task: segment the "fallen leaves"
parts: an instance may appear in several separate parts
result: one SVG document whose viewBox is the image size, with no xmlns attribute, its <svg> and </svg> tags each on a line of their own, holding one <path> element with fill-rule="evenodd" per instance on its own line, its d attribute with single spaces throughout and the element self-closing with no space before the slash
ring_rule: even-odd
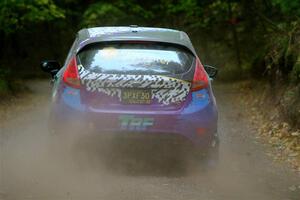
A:
<svg viewBox="0 0 300 200">
<path fill-rule="evenodd" d="M 294 152 L 287 155 L 290 157 L 297 157 L 299 154 L 300 153 Z"/>
<path fill-rule="evenodd" d="M 300 131 L 295 131 L 297 132 L 292 132 L 291 135 L 294 136 L 300 137 Z"/>
<path fill-rule="evenodd" d="M 295 185 L 293 185 L 289 187 L 289 190 L 294 192 L 295 190 L 296 192 L 297 188 Z"/>
<path fill-rule="evenodd" d="M 257 134 L 255 138 L 260 141 L 268 144 L 274 148 L 274 152 L 268 154 L 276 161 L 285 161 L 289 163 L 294 170 L 300 172 L 300 130 L 296 130 L 292 127 L 286 122 L 282 121 L 281 116 L 280 110 L 276 106 L 275 102 L 266 103 L 266 98 L 268 95 L 266 90 L 259 92 L 255 89 L 248 90 L 241 86 L 240 93 L 241 91 L 240 101 L 242 105 L 245 109 L 251 122 L 257 129 Z M 258 90 L 262 90 L 261 88 Z"/>
</svg>

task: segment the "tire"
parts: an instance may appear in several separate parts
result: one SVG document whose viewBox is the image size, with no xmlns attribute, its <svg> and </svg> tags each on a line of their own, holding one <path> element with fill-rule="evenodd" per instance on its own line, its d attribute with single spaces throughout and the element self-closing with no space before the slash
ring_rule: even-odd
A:
<svg viewBox="0 0 300 200">
<path fill-rule="evenodd" d="M 208 150 L 206 154 L 202 159 L 203 159 L 202 161 L 202 165 L 204 169 L 211 170 L 216 169 L 219 163 L 219 144 L 216 145 L 216 146 Z"/>
<path fill-rule="evenodd" d="M 76 143 L 76 138 L 77 134 L 69 131 L 69 130 L 63 128 L 55 127 L 52 125 L 48 127 L 49 135 L 49 143 L 54 151 L 63 152 L 71 152 L 73 148 L 75 141 Z"/>
<path fill-rule="evenodd" d="M 196 152 L 196 161 L 200 166 L 200 168 L 206 171 L 208 170 L 212 170 L 216 169 L 219 163 L 219 140 L 217 139 L 215 139 L 212 144 L 206 149 L 198 149 Z"/>
</svg>

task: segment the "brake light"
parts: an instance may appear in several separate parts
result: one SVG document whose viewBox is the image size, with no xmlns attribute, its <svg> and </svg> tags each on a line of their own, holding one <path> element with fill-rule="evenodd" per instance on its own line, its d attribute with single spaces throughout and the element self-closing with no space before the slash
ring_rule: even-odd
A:
<svg viewBox="0 0 300 200">
<path fill-rule="evenodd" d="M 75 88 L 79 88 L 80 86 L 80 81 L 78 71 L 76 59 L 75 55 L 70 61 L 63 75 L 63 81 L 68 85 Z"/>
<path fill-rule="evenodd" d="M 192 83 L 191 91 L 197 91 L 207 87 L 208 85 L 208 78 L 204 68 L 199 59 L 198 57 L 196 60 L 196 64 L 194 76 Z"/>
</svg>

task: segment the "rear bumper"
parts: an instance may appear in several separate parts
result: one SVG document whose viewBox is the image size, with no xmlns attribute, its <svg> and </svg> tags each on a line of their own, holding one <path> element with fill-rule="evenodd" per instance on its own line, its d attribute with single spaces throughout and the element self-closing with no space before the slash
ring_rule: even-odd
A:
<svg viewBox="0 0 300 200">
<path fill-rule="evenodd" d="M 147 138 L 149 134 L 166 140 L 180 140 L 197 146 L 206 147 L 210 146 L 216 139 L 217 127 L 217 120 L 218 116 L 215 102 L 212 98 L 208 90 L 202 90 L 197 93 L 193 93 L 193 100 L 186 106 L 180 110 L 177 111 L 160 113 L 154 112 L 130 112 L 126 111 L 112 112 L 108 111 L 94 112 L 86 108 L 80 102 L 80 98 L 75 95 L 76 91 L 71 95 L 68 93 L 62 93 L 60 98 L 55 102 L 53 104 L 51 115 L 51 126 L 57 128 L 66 127 L 79 132 L 82 134 L 91 133 L 100 134 L 104 136 L 114 136 L 140 138 L 138 137 Z M 206 94 L 206 98 L 197 98 Z"/>
</svg>

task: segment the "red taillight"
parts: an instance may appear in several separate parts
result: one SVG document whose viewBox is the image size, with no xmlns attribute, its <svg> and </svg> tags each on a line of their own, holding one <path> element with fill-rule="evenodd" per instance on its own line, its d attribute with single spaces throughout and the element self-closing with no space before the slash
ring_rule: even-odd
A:
<svg viewBox="0 0 300 200">
<path fill-rule="evenodd" d="M 194 76 L 192 83 L 191 91 L 197 91 L 207 87 L 208 85 L 208 78 L 204 68 L 199 59 L 198 57 L 196 60 L 196 64 Z"/>
<path fill-rule="evenodd" d="M 75 55 L 70 61 L 70 62 L 67 67 L 63 75 L 63 81 L 68 85 L 75 88 L 79 88 L 80 86 L 80 81 L 78 71 L 76 59 Z"/>
</svg>

